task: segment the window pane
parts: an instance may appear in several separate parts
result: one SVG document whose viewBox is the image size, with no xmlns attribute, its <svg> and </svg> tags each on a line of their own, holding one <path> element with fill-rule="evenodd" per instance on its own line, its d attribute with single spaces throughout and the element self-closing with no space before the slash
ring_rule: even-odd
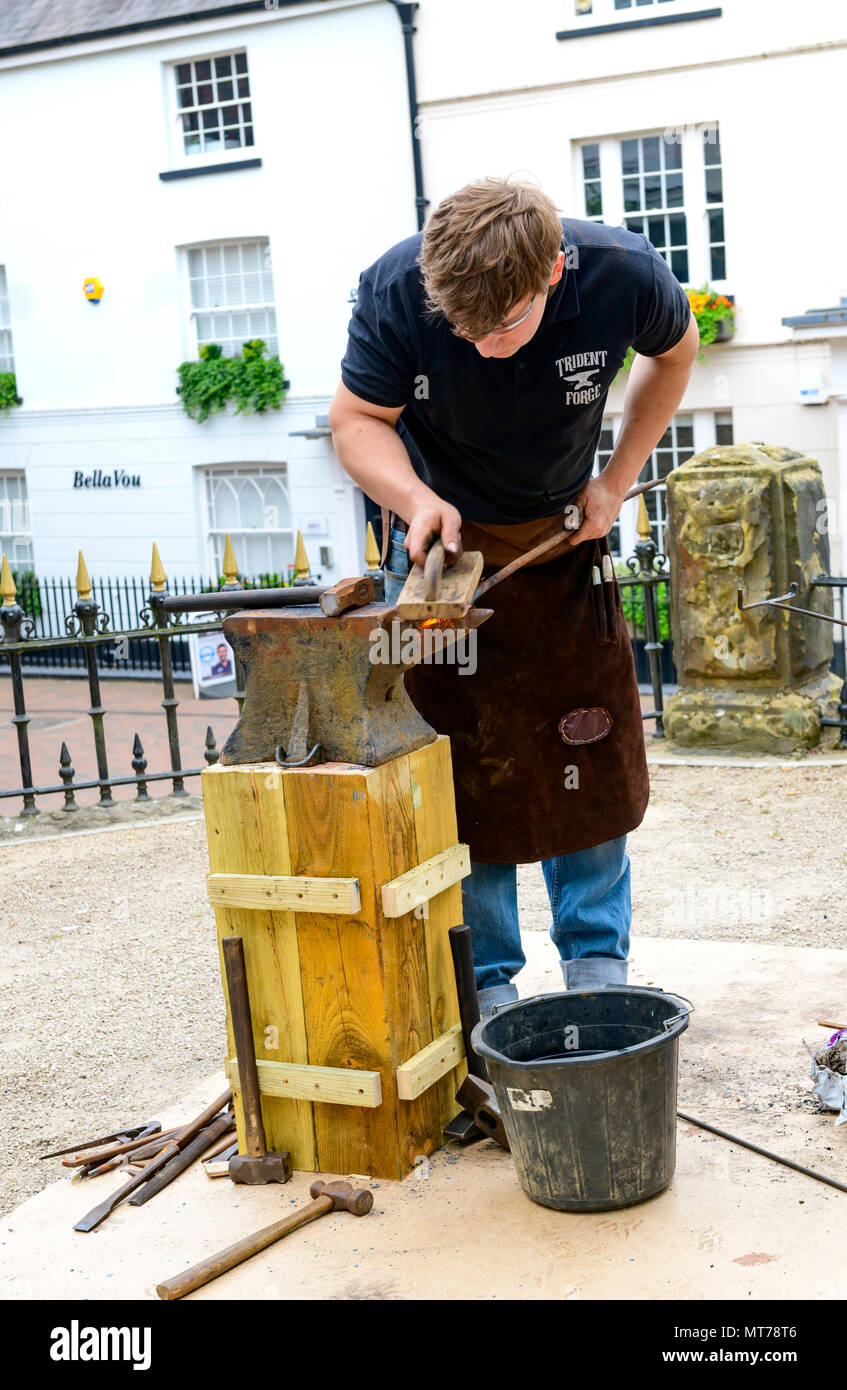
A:
<svg viewBox="0 0 847 1390">
<path fill-rule="evenodd" d="M 624 179 L 624 211 L 634 211 L 641 209 L 641 198 L 639 184 L 639 179 Z"/>
<path fill-rule="evenodd" d="M 251 147 L 254 143 L 252 126 L 244 126 L 244 144 Z"/>
<path fill-rule="evenodd" d="M 587 183 L 585 186 L 585 207 L 586 215 L 590 217 L 602 215 L 602 196 L 600 183 Z"/>
<path fill-rule="evenodd" d="M 178 104 L 180 108 L 186 108 L 194 105 L 194 92 L 191 86 L 178 89 Z"/>
<path fill-rule="evenodd" d="M 728 417 L 720 416 L 716 418 L 716 443 L 719 445 L 732 445 L 734 442 L 734 437 L 733 424 L 731 416 Z"/>
<path fill-rule="evenodd" d="M 647 218 L 647 236 L 654 246 L 661 247 L 665 246 L 665 219 L 662 217 L 654 218 Z"/>
<path fill-rule="evenodd" d="M 654 172 L 660 170 L 660 142 L 659 137 L 647 137 L 642 142 L 644 166 L 645 172 Z"/>
<path fill-rule="evenodd" d="M 711 264 L 711 280 L 721 280 L 726 279 L 726 253 L 724 247 L 715 246 L 711 248 L 710 256 Z"/>
<path fill-rule="evenodd" d="M 664 147 L 665 168 L 668 170 L 681 170 L 682 166 L 682 158 L 681 143 L 675 140 L 674 141 L 666 140 Z"/>
<path fill-rule="evenodd" d="M 217 87 L 217 99 L 222 102 L 231 101 L 234 96 L 234 86 L 231 80 L 218 82 Z"/>
<path fill-rule="evenodd" d="M 247 73 L 247 57 L 245 53 L 240 53 L 235 55 L 235 69 L 237 73 Z"/>
<path fill-rule="evenodd" d="M 208 82 L 211 77 L 211 62 L 208 60 L 202 60 L 195 63 L 196 80 L 203 82 Z"/>
<path fill-rule="evenodd" d="M 179 85 L 187 84 L 191 82 L 191 68 L 190 64 L 181 64 L 176 66 L 176 80 Z"/>
<path fill-rule="evenodd" d="M 687 251 L 677 250 L 672 250 L 670 258 L 670 263 L 672 271 L 681 282 L 687 282 L 689 278 L 688 271 L 688 258 Z"/>
<path fill-rule="evenodd" d="M 677 443 L 679 448 L 693 449 L 693 426 L 689 424 L 677 424 Z"/>
<path fill-rule="evenodd" d="M 216 128 L 219 123 L 220 114 L 218 108 L 202 111 L 202 122 L 204 130 L 210 130 Z"/>
<path fill-rule="evenodd" d="M 225 106 L 222 108 L 223 118 L 223 125 L 228 126 L 237 125 L 239 117 L 238 108 L 235 106 Z"/>
<path fill-rule="evenodd" d="M 717 126 L 705 128 L 703 137 L 704 145 L 704 164 L 709 165 L 718 165 L 722 164 L 719 132 Z"/>
<path fill-rule="evenodd" d="M 725 238 L 724 235 L 724 214 L 722 209 L 713 209 L 708 211 L 709 231 L 709 240 L 712 242 L 723 242 Z"/>
<path fill-rule="evenodd" d="M 199 128 L 199 114 L 195 111 L 186 114 L 182 116 L 183 128 L 185 132 L 197 131 Z"/>
<path fill-rule="evenodd" d="M 633 139 L 626 139 L 621 142 L 622 167 L 624 175 L 631 174 L 639 172 L 638 153 L 638 141 Z"/>
<path fill-rule="evenodd" d="M 247 78 L 239 77 L 237 81 L 237 93 L 240 98 L 249 97 L 249 82 Z"/>
<path fill-rule="evenodd" d="M 225 77 L 230 75 L 232 71 L 232 58 L 229 56 L 215 58 L 215 72 L 217 77 Z"/>
<path fill-rule="evenodd" d="M 260 269 L 260 249 L 258 243 L 247 243 L 242 245 L 241 251 L 242 255 L 242 263 L 245 271 L 256 271 Z"/>
<path fill-rule="evenodd" d="M 682 207 L 684 202 L 683 193 L 683 179 L 681 173 L 671 173 L 666 176 L 665 186 L 666 190 L 666 206 L 671 207 Z"/>
<path fill-rule="evenodd" d="M 626 225 L 628 229 L 636 233 L 644 233 L 644 219 L 640 217 L 632 217 L 626 219 Z"/>
<path fill-rule="evenodd" d="M 595 144 L 582 146 L 583 175 L 586 180 L 599 179 L 600 175 L 599 145 Z"/>
<path fill-rule="evenodd" d="M 663 206 L 661 179 L 660 175 L 650 175 L 645 177 L 644 182 L 644 207 L 647 209 L 655 209 Z"/>
<path fill-rule="evenodd" d="M 705 178 L 706 180 L 706 201 L 709 203 L 719 203 L 723 201 L 722 190 L 722 172 L 720 168 L 710 168 L 706 170 Z"/>
<path fill-rule="evenodd" d="M 209 84 L 202 84 L 198 87 L 197 98 L 198 104 L 202 106 L 211 104 L 213 100 L 213 87 Z"/>
<path fill-rule="evenodd" d="M 673 247 L 685 246 L 687 241 L 686 228 L 686 219 L 684 215 L 672 215 L 668 218 L 669 236 L 669 244 Z"/>
</svg>

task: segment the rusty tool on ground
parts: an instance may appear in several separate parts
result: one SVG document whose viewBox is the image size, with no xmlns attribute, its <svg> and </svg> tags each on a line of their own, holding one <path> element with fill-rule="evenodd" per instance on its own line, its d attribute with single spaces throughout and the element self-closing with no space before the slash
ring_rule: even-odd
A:
<svg viewBox="0 0 847 1390">
<path fill-rule="evenodd" d="M 220 1153 L 209 1151 L 204 1158 L 202 1165 L 205 1175 L 210 1178 L 229 1177 L 229 1159 L 238 1152 L 238 1141 L 227 1145 Z"/>
<path fill-rule="evenodd" d="M 817 1020 L 817 1026 L 825 1028 L 830 1028 L 837 1031 L 847 1030 L 847 1023 L 838 1023 L 827 1020 Z"/>
<path fill-rule="evenodd" d="M 225 1133 L 230 1134 L 235 1124 L 234 1114 L 228 1111 L 217 1117 L 178 1152 L 144 1186 L 129 1199 L 129 1204 L 133 1206 L 143 1205 L 167 1186 L 193 1163 L 204 1155 Z"/>
<path fill-rule="evenodd" d="M 677 1110 L 678 1118 L 733 1143 L 778 1163 L 794 1171 L 847 1193 L 847 1185 L 816 1170 L 807 1167 L 712 1125 L 698 1118 Z"/>
<path fill-rule="evenodd" d="M 48 1159 L 76 1153 L 86 1149 L 96 1149 L 102 1145 L 114 1142 L 123 1143 L 161 1129 L 161 1121 L 149 1121 L 138 1125 L 126 1127 L 120 1131 L 86 1141 L 78 1141 L 64 1149 L 41 1155 L 40 1159 Z"/>
<path fill-rule="evenodd" d="M 448 931 L 456 981 L 461 1023 L 466 1055 L 468 1074 L 456 1094 L 457 1101 L 472 1116 L 476 1129 L 492 1139 L 508 1151 L 510 1147 L 503 1125 L 499 1107 L 484 1061 L 474 1050 L 471 1041 L 471 1033 L 480 1019 L 480 1015 L 474 971 L 470 927 L 458 924 Z M 463 1142 L 478 1137 L 468 1133 Z"/>
<path fill-rule="evenodd" d="M 311 1202 L 279 1221 L 260 1230 L 157 1285 L 157 1293 L 162 1300 L 178 1299 L 225 1273 L 293 1231 L 332 1211 L 346 1211 L 361 1217 L 372 1211 L 373 1195 L 369 1188 L 355 1190 L 350 1183 L 339 1181 L 328 1183 L 319 1180 L 312 1183 L 310 1190 Z"/>
<path fill-rule="evenodd" d="M 93 1231 L 119 1205 L 157 1172 L 232 1100 L 232 1091 L 228 1089 L 180 1132 L 167 1142 L 159 1155 L 151 1160 L 145 1169 L 75 1223 L 74 1229 L 84 1232 Z"/>
<path fill-rule="evenodd" d="M 532 561 L 562 545 L 569 531 L 578 531 L 584 517 L 581 512 L 571 517 L 564 515 L 562 529 L 515 559 L 482 582 L 478 582 L 484 566 L 481 552 L 465 552 L 442 578 L 445 561 L 444 547 L 440 540 L 435 541 L 428 552 L 424 568 L 414 565 L 397 601 L 397 612 L 401 619 L 424 618 L 441 620 L 460 619 L 490 590 Z M 624 501 L 629 500 L 664 483 L 666 479 L 662 478 L 635 485 L 625 496 Z"/>
<path fill-rule="evenodd" d="M 111 1159 L 150 1147 L 151 1142 L 161 1141 L 160 1148 L 170 1137 L 179 1132 L 179 1127 L 174 1127 L 162 1132 L 157 1122 L 155 1129 L 150 1128 L 135 1138 L 119 1144 L 115 1144 L 91 1154 L 76 1152 L 62 1159 L 62 1166 L 73 1167 L 97 1166 Z"/>
<path fill-rule="evenodd" d="M 245 1129 L 246 1154 L 236 1154 L 229 1162 L 229 1176 L 233 1182 L 254 1185 L 276 1182 L 285 1183 L 291 1179 L 291 1157 L 288 1151 L 268 1153 L 263 1122 L 243 942 L 239 936 L 229 936 L 222 939 L 222 949 L 235 1045 Z"/>
</svg>

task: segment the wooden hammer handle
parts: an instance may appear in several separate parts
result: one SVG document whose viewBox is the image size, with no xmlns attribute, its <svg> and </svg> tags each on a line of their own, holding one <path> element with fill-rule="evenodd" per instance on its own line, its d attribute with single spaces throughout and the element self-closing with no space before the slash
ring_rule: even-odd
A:
<svg viewBox="0 0 847 1390">
<path fill-rule="evenodd" d="M 440 538 L 434 541 L 427 554 L 424 567 L 424 601 L 431 602 L 437 600 L 447 553 Z"/>
<path fill-rule="evenodd" d="M 332 1196 L 321 1196 L 311 1201 L 309 1205 L 272 1224 L 236 1242 L 222 1251 L 203 1260 L 179 1274 L 157 1285 L 157 1293 L 162 1300 L 178 1299 L 202 1286 L 263 1250 L 284 1236 L 334 1209 L 334 1204 Z"/>
<path fill-rule="evenodd" d="M 253 1158 L 266 1154 L 266 1141 L 263 1121 L 250 1006 L 243 941 L 237 935 L 222 938 L 222 947 L 234 1038 L 246 1137 L 246 1153 Z"/>
</svg>

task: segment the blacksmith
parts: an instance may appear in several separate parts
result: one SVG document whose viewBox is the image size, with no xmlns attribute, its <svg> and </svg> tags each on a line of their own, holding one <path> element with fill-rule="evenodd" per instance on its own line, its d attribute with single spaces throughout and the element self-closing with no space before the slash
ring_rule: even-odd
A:
<svg viewBox="0 0 847 1390">
<path fill-rule="evenodd" d="M 406 676 L 407 689 L 423 717 L 451 738 L 460 838 L 471 847 L 472 875 L 463 882 L 464 921 L 471 926 L 482 1009 L 518 997 L 513 978 L 525 963 L 518 927 L 516 865 L 540 860 L 550 898 L 552 929 L 567 989 L 626 983 L 631 912 L 626 834 L 641 823 L 648 799 L 648 779 L 635 669 L 606 540 L 620 507 L 679 405 L 698 349 L 699 335 L 682 287 L 644 235 L 597 223 L 563 218 L 536 186 L 490 178 L 469 185 L 440 203 L 423 232 L 391 248 L 362 274 L 330 420 L 337 457 L 367 495 L 392 514 L 387 537 L 386 598 L 396 598 L 411 561 L 422 564 L 432 539 L 440 535 L 448 551 L 482 550 L 488 575 L 561 529 L 562 545 L 495 587 L 485 601 L 495 614 L 479 631 L 476 674 L 448 666 L 420 665 Z M 599 476 L 592 476 L 606 396 L 630 346 L 635 349 L 615 451 Z M 577 531 L 565 532 L 563 518 L 582 518 Z"/>
</svg>

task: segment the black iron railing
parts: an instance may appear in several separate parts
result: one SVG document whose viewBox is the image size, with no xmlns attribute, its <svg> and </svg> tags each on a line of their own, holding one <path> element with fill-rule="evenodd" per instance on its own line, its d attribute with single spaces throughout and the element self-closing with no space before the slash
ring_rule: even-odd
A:
<svg viewBox="0 0 847 1390">
<path fill-rule="evenodd" d="M 165 588 L 148 592 L 145 605 L 136 611 L 136 626 L 114 631 L 111 627 L 111 615 L 103 611 L 93 592 L 93 585 L 81 591 L 65 620 L 65 636 L 38 636 L 36 619 L 27 613 L 12 589 L 12 599 L 5 593 L 0 615 L 3 632 L 0 650 L 10 669 L 21 783 L 18 787 L 0 789 L 0 799 L 21 798 L 23 816 L 37 816 L 36 797 L 64 793 L 64 811 L 78 810 L 75 794 L 82 789 L 99 789 L 99 806 L 113 806 L 112 787 L 134 785 L 138 802 L 149 800 L 148 783 L 170 780 L 173 795 L 186 795 L 185 779 L 201 775 L 202 767 L 182 767 L 172 655 L 173 644 L 180 640 L 186 647 L 189 634 L 219 630 L 221 618 L 216 615 L 205 621 L 183 622 L 180 615 L 164 612 Z M 74 649 L 87 677 L 97 777 L 77 782 L 67 744 L 61 745 L 58 783 L 34 786 L 24 683 L 25 670 L 31 669 L 34 654 L 51 654 L 68 645 Z M 132 751 L 133 776 L 110 775 L 104 723 L 99 656 L 103 648 L 122 639 L 155 648 L 162 689 L 171 767 L 163 771 L 149 773 L 139 733 L 134 733 Z M 207 728 L 204 756 L 206 766 L 217 762 L 219 755 L 212 729 Z M 243 700 L 244 672 L 236 659 L 236 698 L 240 710 Z"/>
</svg>

